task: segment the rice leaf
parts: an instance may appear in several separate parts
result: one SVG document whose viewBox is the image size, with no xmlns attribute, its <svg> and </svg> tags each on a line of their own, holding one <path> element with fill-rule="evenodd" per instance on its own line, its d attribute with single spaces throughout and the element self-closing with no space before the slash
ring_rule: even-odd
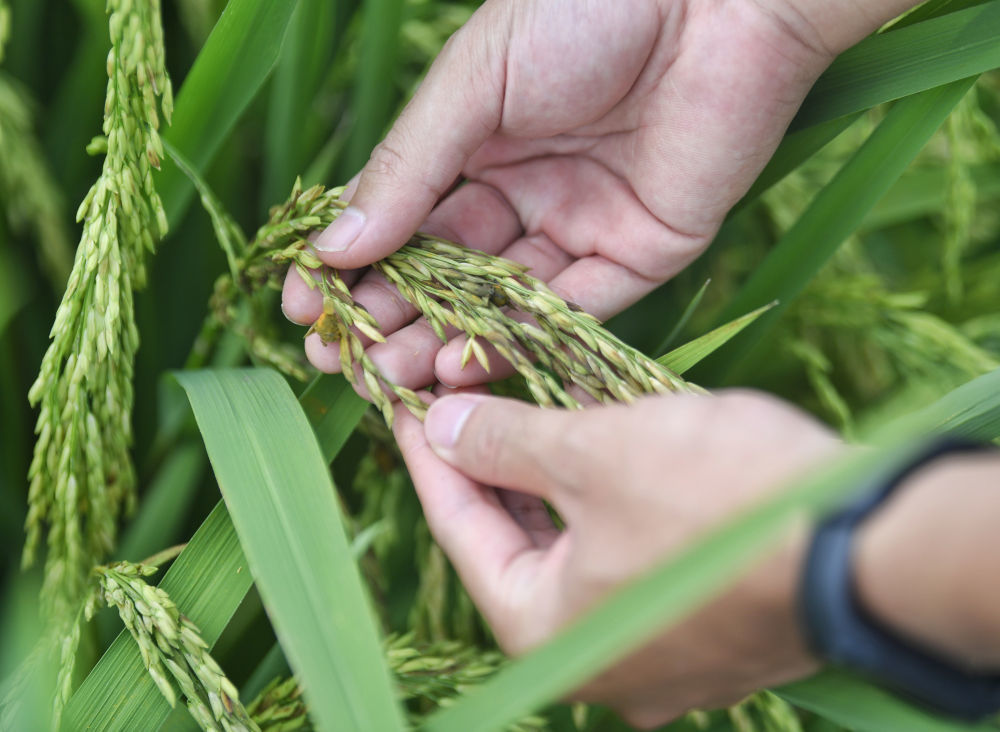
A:
<svg viewBox="0 0 1000 732">
<path fill-rule="evenodd" d="M 263 369 L 184 371 L 177 378 L 187 391 L 210 458 L 260 594 L 282 647 L 301 683 L 314 720 L 320 729 L 403 730 L 402 717 L 382 654 L 374 614 L 349 549 L 331 477 L 309 423 L 286 382 L 275 372 Z"/>
<path fill-rule="evenodd" d="M 176 100 L 172 123 L 164 135 L 199 171 L 203 172 L 269 74 L 277 58 L 296 0 L 273 2 L 266 0 L 230 0 L 184 81 Z M 172 161 L 163 161 L 163 169 L 156 183 L 172 229 L 179 222 L 194 192 L 191 183 Z"/>
<path fill-rule="evenodd" d="M 310 161 L 315 150 L 307 146 L 310 112 L 324 75 L 328 71 L 344 28 L 344 7 L 347 3 L 324 0 L 301 0 L 293 13 L 270 86 L 264 144 L 264 167 L 261 194 L 262 210 L 280 200 L 292 186 L 296 178 Z"/>
<path fill-rule="evenodd" d="M 711 281 L 709 278 L 695 294 L 672 329 L 663 339 L 657 347 L 649 352 L 658 357 L 665 355 L 670 348 L 683 331 L 693 314 L 698 308 Z"/>
<path fill-rule="evenodd" d="M 372 150 L 382 137 L 392 117 L 398 97 L 395 84 L 397 78 L 399 35 L 402 22 L 403 0 L 364 0 L 362 7 L 362 24 L 360 34 L 360 58 L 355 86 L 356 97 L 354 101 L 355 118 L 339 172 L 341 178 L 346 179 L 358 172 L 367 161 Z"/>
<path fill-rule="evenodd" d="M 787 685 L 776 690 L 777 694 L 789 702 L 849 729 L 859 732 L 882 732 L 895 729 L 910 732 L 953 732 L 960 730 L 971 732 L 995 732 L 996 726 L 988 724 L 963 724 L 932 715 L 903 701 L 886 691 L 866 683 L 846 673 L 833 670 L 826 670 L 807 680 Z"/>
<path fill-rule="evenodd" d="M 924 4 L 889 28 L 891 32 L 874 36 L 842 54 L 818 80 L 776 152 L 750 190 L 734 208 L 733 213 L 741 210 L 845 130 L 860 116 L 861 111 L 935 85 L 932 81 L 939 78 L 938 84 L 955 81 L 978 71 L 962 73 L 962 69 L 975 67 L 982 71 L 998 66 L 995 47 L 990 49 L 984 35 L 981 42 L 967 42 L 956 29 L 971 16 L 952 17 L 947 23 L 952 33 L 951 39 L 934 35 L 943 27 L 922 23 L 967 7 L 988 4 L 978 0 L 943 0 Z M 930 74 L 923 74 L 931 60 L 920 54 L 929 51 L 938 53 L 943 60 Z M 921 23 L 901 39 L 895 30 Z M 921 53 L 907 53 L 908 44 L 922 48 Z M 994 11 L 990 11 L 989 20 L 995 20 Z"/>
<path fill-rule="evenodd" d="M 328 465 L 340 450 L 351 434 L 370 404 L 359 397 L 343 376 L 322 374 L 315 378 L 303 392 L 299 398 L 300 403 L 314 429 L 324 459 Z"/>
<path fill-rule="evenodd" d="M 841 54 L 815 84 L 790 127 L 792 131 L 864 110 L 874 106 L 969 77 L 1000 67 L 1000 0 L 994 1 L 868 38 Z"/>
<path fill-rule="evenodd" d="M 1000 368 L 977 378 L 957 388 L 935 403 L 900 421 L 898 429 L 905 428 L 951 432 L 971 439 L 987 441 L 1000 439 Z"/>
<path fill-rule="evenodd" d="M 773 300 L 780 299 L 780 304 L 760 318 L 737 338 L 727 353 L 726 364 L 715 358 L 708 362 L 708 373 L 700 372 L 696 381 L 710 384 L 717 383 L 740 361 L 829 259 L 845 239 L 857 230 L 867 213 L 890 188 L 976 80 L 969 78 L 906 98 L 895 105 L 865 143 L 820 192 L 794 225 L 787 231 L 724 311 L 719 320 L 724 322 Z"/>
<path fill-rule="evenodd" d="M 777 302 L 773 302 L 713 330 L 687 343 L 656 359 L 658 363 L 670 369 L 679 375 L 685 372 L 717 350 L 768 310 L 777 305 Z"/>
<path fill-rule="evenodd" d="M 137 562 L 164 548 L 178 534 L 195 498 L 200 480 L 207 466 L 202 445 L 192 442 L 187 442 L 176 447 L 170 453 L 145 492 L 136 515 L 131 519 L 123 535 L 115 555 L 122 560 Z"/>
</svg>

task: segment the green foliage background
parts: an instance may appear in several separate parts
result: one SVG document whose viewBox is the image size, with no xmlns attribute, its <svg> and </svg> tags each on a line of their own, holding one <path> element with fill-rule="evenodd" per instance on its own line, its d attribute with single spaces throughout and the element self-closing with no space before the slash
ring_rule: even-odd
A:
<svg viewBox="0 0 1000 732">
<path fill-rule="evenodd" d="M 861 101 L 826 115 L 845 129 L 778 184 L 737 208 L 705 257 L 608 325 L 624 340 L 656 356 L 671 335 L 675 346 L 782 294 L 753 277 L 779 241 L 830 246 L 830 261 L 802 264 L 806 257 L 788 256 L 778 265 L 781 283 L 793 282 L 801 263 L 802 294 L 790 286 L 775 317 L 764 318 L 689 374 L 706 387 L 740 384 L 768 389 L 817 414 L 853 439 L 1000 366 L 1000 76 L 996 71 L 982 75 L 961 100 L 913 161 L 897 153 L 903 173 L 869 211 L 845 194 L 824 198 L 875 131 L 903 117 L 913 99 L 869 110 L 862 86 L 847 87 Z M 179 144 L 244 231 L 254 231 L 300 174 L 306 184 L 343 182 L 361 166 L 445 39 L 470 15 L 477 3 L 430 0 L 300 0 L 288 20 L 290 5 L 232 2 L 229 19 L 236 44 L 212 59 L 198 56 L 224 8 L 221 0 L 179 0 L 164 7 L 168 70 L 181 94 L 173 126 L 163 136 Z M 0 679 L 27 653 L 35 575 L 17 578 L 35 417 L 26 401 L 72 259 L 73 213 L 101 167 L 85 148 L 101 128 L 108 28 L 102 0 L 11 0 L 11 34 L 0 71 L 0 585 L 5 587 L 0 625 Z M 429 535 L 390 438 L 380 424 L 337 380 L 292 385 L 333 469 L 347 528 L 382 631 L 395 634 L 394 648 L 415 650 L 427 667 L 396 672 L 395 680 L 413 692 L 407 708 L 414 717 L 434 711 L 440 698 L 474 682 L 470 669 L 495 667 L 489 636 Z M 187 400 L 169 373 L 188 364 L 212 288 L 226 261 L 185 177 L 168 161 L 156 179 L 172 228 L 150 265 L 150 283 L 136 298 L 141 345 L 136 366 L 135 455 L 141 508 L 125 525 L 116 557 L 137 560 L 217 525 L 226 531 L 217 484 Z M 215 603 L 218 617 L 198 621 L 206 635 L 218 638 L 213 653 L 248 699 L 289 667 L 255 587 L 188 591 L 188 602 Z M 807 691 L 788 696 L 808 710 L 793 714 L 777 697 L 761 696 L 732 711 L 686 718 L 676 729 L 838 729 Z M 129 652 L 115 617 L 105 612 L 85 635 L 77 674 L 83 678 L 105 650 Z M 604 710 L 556 706 L 524 726 L 549 725 L 556 729 L 621 729 L 622 724 Z M 265 295 L 255 306 L 268 313 L 267 338 L 298 343 L 302 331 L 281 319 L 275 297 Z M 212 354 L 208 364 L 223 368 L 247 362 L 239 339 L 229 337 Z M 183 708 L 171 712 L 164 704 L 160 720 L 166 730 L 188 726 Z M 930 14 L 984 3 L 944 1 L 925 5 Z M 818 89 L 810 110 L 820 115 L 833 87 Z M 845 238 L 834 233 L 838 219 L 860 217 Z M 893 152 L 867 145 L 872 159 L 890 165 Z M 171 593 L 185 613 L 184 586 L 177 580 Z M 93 676 L 76 696 L 101 692 Z M 253 79 L 272 68 L 267 81 L 259 90 Z M 687 308 L 710 278 L 696 309 Z M 237 534 L 247 530 L 233 509 Z M 440 729 L 462 729 L 444 717 Z"/>
</svg>

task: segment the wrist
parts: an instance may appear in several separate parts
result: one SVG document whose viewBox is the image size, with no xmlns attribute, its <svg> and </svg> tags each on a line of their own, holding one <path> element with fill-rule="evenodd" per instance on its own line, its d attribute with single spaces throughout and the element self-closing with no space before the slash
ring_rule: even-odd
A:
<svg viewBox="0 0 1000 732">
<path fill-rule="evenodd" d="M 810 528 L 804 520 L 790 531 L 780 547 L 736 586 L 735 591 L 743 595 L 744 601 L 739 604 L 746 610 L 741 614 L 751 622 L 742 634 L 752 646 L 741 650 L 742 658 L 757 657 L 762 667 L 754 670 L 754 681 L 758 687 L 772 687 L 807 677 L 819 670 L 820 663 L 809 647 L 799 619 L 797 592 L 810 538 Z"/>
<path fill-rule="evenodd" d="M 829 62 L 837 55 L 878 29 L 895 17 L 920 3 L 916 0 L 877 0 L 869 3 L 858 0 L 756 0 L 758 4 L 775 18 L 790 38 L 821 55 L 826 55 Z"/>
<path fill-rule="evenodd" d="M 997 564 L 995 516 L 1000 515 L 1000 493 L 996 489 L 1000 472 L 1000 457 L 991 453 L 945 456 L 913 474 L 888 501 L 861 526 L 856 537 L 853 561 L 857 600 L 866 611 L 902 637 L 933 654 L 972 671 L 1000 670 L 1000 585 L 992 581 Z"/>
</svg>

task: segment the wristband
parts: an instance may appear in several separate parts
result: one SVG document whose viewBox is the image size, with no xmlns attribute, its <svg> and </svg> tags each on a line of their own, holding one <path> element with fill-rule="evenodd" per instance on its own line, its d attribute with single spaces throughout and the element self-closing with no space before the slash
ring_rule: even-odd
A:
<svg viewBox="0 0 1000 732">
<path fill-rule="evenodd" d="M 854 589 L 852 558 L 853 537 L 858 526 L 891 495 L 907 476 L 944 454 L 985 450 L 988 446 L 940 437 L 930 442 L 887 480 L 883 477 L 866 486 L 860 497 L 819 524 L 811 541 L 799 589 L 799 611 L 807 642 L 819 656 L 834 664 L 868 677 L 912 700 L 953 716 L 965 719 L 976 719 L 1000 710 L 1000 675 L 976 675 L 932 654 L 894 632 L 868 613 L 858 601 Z"/>
</svg>

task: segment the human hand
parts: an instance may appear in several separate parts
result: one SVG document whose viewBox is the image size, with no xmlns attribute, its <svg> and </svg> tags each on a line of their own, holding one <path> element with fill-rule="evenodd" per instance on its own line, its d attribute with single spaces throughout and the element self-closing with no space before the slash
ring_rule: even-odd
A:
<svg viewBox="0 0 1000 732">
<path fill-rule="evenodd" d="M 708 531 L 765 497 L 772 490 L 843 448 L 833 435 L 812 419 L 773 398 L 752 392 L 728 392 L 716 397 L 684 395 L 646 398 L 631 406 L 594 407 L 581 411 L 544 410 L 509 400 L 465 394 L 443 398 L 432 404 L 424 424 L 399 407 L 394 429 L 430 527 L 504 649 L 516 655 L 541 643 L 616 587 L 679 552 Z M 805 531 L 794 531 L 782 539 L 780 549 L 754 567 L 720 597 L 580 690 L 579 697 L 612 705 L 635 725 L 659 724 L 690 709 L 734 702 L 753 690 L 801 677 L 816 669 L 797 629 L 794 596 Z M 562 532 L 555 527 L 541 499 L 549 501 L 566 524 Z"/>
<path fill-rule="evenodd" d="M 622 0 L 612 3 L 581 0 L 537 3 L 488 0 L 447 44 L 414 97 L 346 194 L 352 205 L 316 242 L 321 260 L 340 269 L 361 268 L 401 246 L 418 227 L 525 264 L 563 296 L 603 319 L 621 310 L 682 269 L 705 249 L 729 208 L 743 195 L 772 153 L 810 85 L 837 51 L 869 32 L 904 3 L 801 0 Z M 370 349 L 371 358 L 390 381 L 414 389 L 436 382 L 462 386 L 482 382 L 487 376 L 476 362 L 460 368 L 461 342 L 443 347 L 430 328 L 381 276 L 363 274 L 353 294 L 375 317 L 389 340 Z M 321 315 L 321 299 L 291 271 L 284 288 L 283 308 L 290 319 L 306 325 Z M 338 349 L 313 335 L 306 339 L 306 354 L 321 371 L 339 371 Z M 507 374 L 499 362 L 491 376 Z M 813 26 L 809 17 L 822 17 L 824 24 Z M 459 177 L 466 183 L 448 194 Z"/>
</svg>

